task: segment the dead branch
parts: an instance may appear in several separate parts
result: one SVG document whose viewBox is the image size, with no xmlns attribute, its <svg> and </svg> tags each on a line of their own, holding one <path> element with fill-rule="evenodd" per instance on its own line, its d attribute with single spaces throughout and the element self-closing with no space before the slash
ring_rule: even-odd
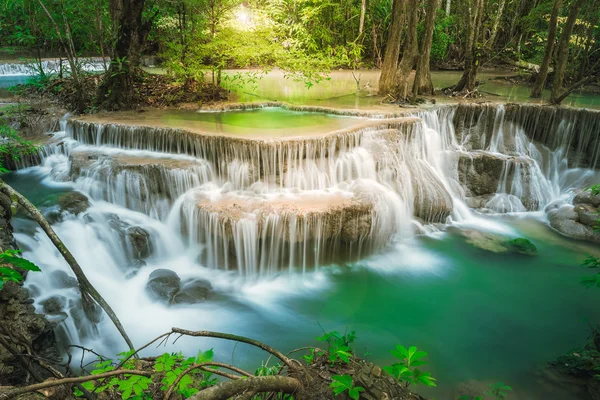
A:
<svg viewBox="0 0 600 400">
<path fill-rule="evenodd" d="M 177 386 L 183 377 L 189 374 L 194 370 L 199 369 L 209 372 L 224 376 L 232 380 L 235 380 L 241 378 L 238 376 L 226 373 L 213 369 L 208 368 L 206 367 L 215 366 L 225 368 L 233 371 L 238 373 L 243 376 L 250 377 L 255 376 L 241 369 L 234 366 L 222 363 L 216 362 L 205 362 L 203 363 L 193 364 L 181 373 L 169 388 L 165 394 L 162 400 L 169 400 L 171 396 L 173 391 Z"/>
<path fill-rule="evenodd" d="M 217 332 L 205 331 L 191 331 L 179 328 L 172 328 L 172 332 L 187 336 L 200 337 L 211 337 L 240 342 L 248 344 L 262 349 L 272 354 L 285 363 L 288 367 L 293 368 L 297 365 L 293 361 L 278 350 L 266 344 L 246 337 L 236 335 Z"/>
<path fill-rule="evenodd" d="M 58 379 L 49 380 L 36 384 L 23 387 L 17 388 L 3 392 L 0 392 L 0 399 L 4 400 L 8 400 L 25 393 L 34 392 L 42 389 L 65 385 L 76 384 L 110 377 L 118 375 L 137 375 L 151 377 L 152 375 L 150 372 L 137 370 L 114 370 L 102 374 L 92 375 L 81 377 Z"/>
<path fill-rule="evenodd" d="M 246 392 L 264 393 L 267 392 L 279 392 L 291 394 L 295 393 L 302 389 L 300 381 L 294 378 L 283 376 L 264 376 L 260 377 L 254 377 L 246 379 L 239 379 L 234 381 L 224 382 L 208 388 L 201 391 L 189 398 L 189 400 L 226 400 L 236 395 Z"/>
<path fill-rule="evenodd" d="M 27 199 L 3 181 L 0 179 L 0 190 L 6 193 L 12 199 L 28 211 L 32 218 L 36 221 L 52 242 L 61 254 L 76 276 L 79 283 L 83 304 L 96 302 L 107 314 L 119 331 L 130 349 L 133 351 L 134 347 L 120 321 L 112 309 L 96 289 L 89 281 L 74 256 L 67 248 L 55 232 L 49 223 L 35 206 Z"/>
</svg>

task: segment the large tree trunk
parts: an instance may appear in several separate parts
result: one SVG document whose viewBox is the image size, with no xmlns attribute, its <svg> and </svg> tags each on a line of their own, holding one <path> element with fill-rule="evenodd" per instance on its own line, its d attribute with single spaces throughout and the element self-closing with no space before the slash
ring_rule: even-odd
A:
<svg viewBox="0 0 600 400">
<path fill-rule="evenodd" d="M 506 0 L 499 0 L 497 13 L 496 14 L 489 41 L 489 48 L 493 48 L 496 38 L 500 24 L 502 18 Z"/>
<path fill-rule="evenodd" d="M 407 4 L 407 11 L 408 21 L 405 41 L 402 58 L 398 66 L 394 79 L 394 83 L 391 92 L 396 100 L 405 101 L 409 96 L 409 81 L 412 70 L 417 60 L 418 52 L 417 32 L 418 14 L 418 0 L 409 0 Z"/>
<path fill-rule="evenodd" d="M 600 15 L 599 16 L 600 0 L 595 0 L 587 12 L 589 17 L 588 18 L 589 25 L 587 29 L 587 35 L 580 65 L 578 77 L 578 80 L 582 80 L 589 66 L 589 58 L 590 52 L 594 43 L 594 34 Z"/>
<path fill-rule="evenodd" d="M 109 67 L 100 86 L 98 87 L 96 103 L 102 108 L 111 110 L 131 108 L 135 106 L 134 83 L 139 71 L 141 53 L 152 23 L 152 19 L 144 22 L 142 16 L 146 0 L 111 0 L 111 15 L 116 26 L 116 39 Z"/>
<path fill-rule="evenodd" d="M 578 16 L 586 0 L 576 0 L 571 7 L 567 21 L 561 33 L 559 44 L 556 55 L 556 67 L 555 69 L 550 102 L 555 103 L 561 96 L 561 92 L 563 88 L 565 73 L 569 56 L 569 45 L 574 26 Z"/>
<path fill-rule="evenodd" d="M 530 97 L 535 98 L 539 98 L 545 85 L 553 52 L 554 50 L 558 27 L 558 18 L 563 0 L 555 0 L 549 22 L 548 39 L 545 50 L 544 58 L 540 67 L 540 69 L 533 87 Z"/>
<path fill-rule="evenodd" d="M 406 7 L 406 0 L 393 0 L 392 13 L 392 20 L 389 29 L 387 41 L 379 84 L 379 95 L 387 95 L 391 90 L 393 86 L 395 73 L 397 69 L 400 51 L 401 42 L 404 18 L 404 11 Z"/>
<path fill-rule="evenodd" d="M 360 36 L 363 32 L 364 28 L 365 17 L 367 5 L 367 0 L 362 0 L 361 7 L 361 11 L 359 23 L 359 34 Z"/>
<path fill-rule="evenodd" d="M 446 5 L 445 12 L 447 16 L 449 16 L 451 11 L 451 0 L 446 0 Z"/>
<path fill-rule="evenodd" d="M 465 62 L 464 71 L 461 79 L 454 89 L 457 93 L 465 90 L 471 92 L 475 89 L 477 71 L 479 66 L 478 43 L 480 31 L 484 4 L 484 0 L 463 0 L 464 4 L 465 22 L 466 29 L 465 32 Z"/>
<path fill-rule="evenodd" d="M 441 0 L 428 0 L 427 5 L 424 32 L 424 36 L 422 40 L 420 51 L 418 58 L 413 89 L 413 95 L 434 95 L 434 90 L 430 70 L 430 56 L 433 38 L 433 34 L 435 25 L 435 20 L 440 1 Z"/>
</svg>

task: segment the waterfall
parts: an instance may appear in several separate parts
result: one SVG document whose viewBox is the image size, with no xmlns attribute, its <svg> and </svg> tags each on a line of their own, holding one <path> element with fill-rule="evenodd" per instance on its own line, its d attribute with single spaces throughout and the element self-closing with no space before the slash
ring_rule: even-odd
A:
<svg viewBox="0 0 600 400">
<path fill-rule="evenodd" d="M 67 180 L 94 200 L 142 213 L 161 224 L 202 266 L 232 271 L 248 279 L 280 273 L 312 270 L 332 263 L 356 260 L 385 248 L 391 242 L 429 231 L 431 226 L 474 218 L 472 208 L 494 213 L 538 211 L 570 189 L 590 183 L 599 176 L 592 167 L 598 167 L 600 114 L 589 111 L 515 104 L 499 105 L 486 104 L 445 106 L 389 119 L 357 120 L 356 126 L 322 135 L 273 139 L 259 139 L 201 134 L 181 129 L 94 121 L 95 116 L 69 119 L 60 143 L 52 142 L 38 155 L 55 180 Z"/>
<path fill-rule="evenodd" d="M 37 63 L 34 61 L 29 63 L 24 62 L 4 63 L 0 64 L 0 76 L 32 76 L 38 74 L 38 68 Z M 70 69 L 69 63 L 66 59 L 62 59 L 62 64 L 60 59 L 45 59 L 41 61 L 41 66 L 45 74 L 57 74 L 61 69 L 67 73 Z M 82 70 L 89 72 L 104 71 L 105 60 L 98 57 L 93 57 L 91 58 L 80 58 L 79 61 Z M 106 66 L 111 61 L 106 58 Z"/>
</svg>

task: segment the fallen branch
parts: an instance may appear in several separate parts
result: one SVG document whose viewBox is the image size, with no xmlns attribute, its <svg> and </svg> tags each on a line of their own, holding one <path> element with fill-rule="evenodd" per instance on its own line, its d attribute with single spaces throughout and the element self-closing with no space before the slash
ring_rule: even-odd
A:
<svg viewBox="0 0 600 400">
<path fill-rule="evenodd" d="M 181 373 L 169 388 L 165 394 L 162 400 L 168 400 L 171 396 L 173 391 L 177 386 L 183 377 L 187 375 L 194 370 L 199 369 L 208 372 L 214 373 L 223 376 L 232 380 L 235 380 L 241 378 L 238 376 L 226 373 L 214 369 L 206 368 L 210 366 L 215 366 L 229 369 L 240 374 L 240 375 L 248 377 L 253 377 L 255 376 L 241 369 L 234 366 L 222 363 L 216 362 L 205 362 L 203 363 L 193 364 Z"/>
<path fill-rule="evenodd" d="M 134 347 L 120 321 L 112 309 L 96 289 L 89 281 L 74 256 L 67 248 L 55 232 L 49 223 L 35 206 L 27 199 L 3 181 L 0 179 L 0 190 L 4 192 L 14 201 L 25 208 L 46 234 L 61 254 L 76 276 L 79 283 L 83 304 L 93 304 L 94 300 L 107 314 L 119 331 L 130 349 L 134 351 Z"/>
<path fill-rule="evenodd" d="M 236 335 L 217 332 L 205 331 L 191 331 L 179 328 L 172 328 L 172 332 L 187 336 L 198 337 L 211 337 L 240 342 L 249 344 L 262 349 L 272 354 L 285 363 L 288 367 L 293 368 L 295 367 L 294 360 L 292 360 L 276 349 L 264 343 L 245 337 Z"/>
<path fill-rule="evenodd" d="M 302 389 L 302 385 L 298 379 L 284 376 L 264 376 L 260 377 L 254 377 L 246 379 L 239 379 L 234 381 L 224 382 L 203 390 L 192 396 L 187 400 L 226 400 L 236 395 L 247 392 L 261 393 L 270 392 L 277 392 L 293 394 Z"/>
<path fill-rule="evenodd" d="M 149 377 L 153 375 L 149 372 L 137 370 L 114 370 L 102 374 L 92 375 L 81 377 L 58 379 L 49 380 L 36 384 L 23 387 L 17 388 L 3 392 L 0 392 L 0 399 L 4 400 L 8 400 L 25 393 L 35 392 L 39 390 L 63 385 L 76 384 L 110 377 L 118 375 L 137 375 Z"/>
</svg>

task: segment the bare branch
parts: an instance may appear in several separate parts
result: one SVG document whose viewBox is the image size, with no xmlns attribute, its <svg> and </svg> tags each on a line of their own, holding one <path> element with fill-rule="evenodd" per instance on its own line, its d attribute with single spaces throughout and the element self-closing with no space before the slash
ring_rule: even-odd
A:
<svg viewBox="0 0 600 400">
<path fill-rule="evenodd" d="M 282 376 L 263 376 L 261 377 L 254 377 L 246 379 L 239 379 L 234 381 L 224 382 L 201 391 L 189 398 L 189 400 L 226 400 L 238 394 L 246 392 L 264 393 L 265 392 L 279 392 L 291 394 L 295 393 L 302 389 L 300 381 L 294 378 Z"/>
</svg>

